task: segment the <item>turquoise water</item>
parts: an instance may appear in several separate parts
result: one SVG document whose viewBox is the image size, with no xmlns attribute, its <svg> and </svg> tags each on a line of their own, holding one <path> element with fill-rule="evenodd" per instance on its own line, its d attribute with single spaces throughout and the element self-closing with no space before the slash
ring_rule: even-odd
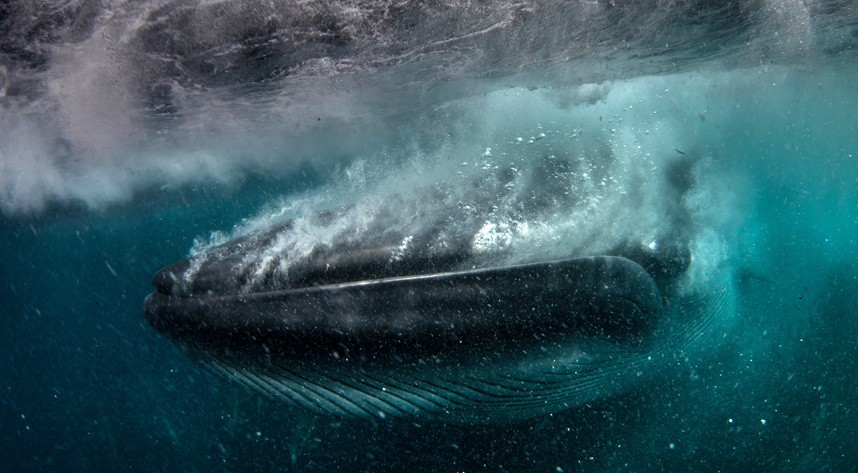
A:
<svg viewBox="0 0 858 473">
<path fill-rule="evenodd" d="M 676 72 L 642 73 L 635 67 L 592 77 L 591 86 L 522 80 L 518 84 L 481 86 L 478 93 L 456 81 L 429 80 L 458 90 L 425 96 L 418 105 L 399 95 L 393 105 L 331 99 L 316 113 L 279 116 L 287 125 L 272 125 L 272 105 L 254 101 L 254 89 L 238 94 L 236 115 L 257 112 L 268 119 L 223 118 L 222 107 L 194 109 L 203 130 L 196 136 L 187 123 L 159 122 L 170 138 L 143 149 L 120 139 L 128 123 L 75 103 L 62 110 L 83 121 L 101 116 L 94 127 L 20 124 L 33 114 L 22 94 L 4 91 L 4 123 L 16 123 L 17 134 L 2 132 L 3 216 L 0 225 L 2 327 L 0 337 L 0 458 L 5 471 L 566 471 L 853 471 L 858 460 L 858 380 L 858 132 L 858 62 L 853 49 L 824 53 L 818 48 L 768 62 L 764 47 L 734 55 L 738 64 L 701 61 Z M 703 341 L 705 356 L 677 357 L 649 383 L 551 415 L 513 423 L 465 425 L 421 419 L 347 420 L 309 413 L 251 393 L 202 369 L 144 321 L 142 307 L 153 273 L 197 248 L 274 222 L 283 215 L 328 208 L 346 199 L 371 199 L 446 179 L 480 165 L 485 148 L 528 158 L 528 139 L 542 131 L 607 143 L 617 160 L 631 165 L 646 157 L 656 167 L 686 156 L 697 162 L 695 216 L 719 244 L 697 257 L 723 258 L 734 273 L 738 305 L 733 321 Z M 54 133 L 68 139 L 67 162 L 55 157 Z M 216 85 L 204 84 L 216 91 L 204 97 L 228 102 Z M 399 71 L 379 73 L 381 83 Z"/>
</svg>

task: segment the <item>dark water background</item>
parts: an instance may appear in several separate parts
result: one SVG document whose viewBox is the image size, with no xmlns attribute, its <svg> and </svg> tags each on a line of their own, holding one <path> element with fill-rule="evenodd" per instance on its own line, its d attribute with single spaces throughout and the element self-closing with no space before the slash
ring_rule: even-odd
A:
<svg viewBox="0 0 858 473">
<path fill-rule="evenodd" d="M 178 33 L 191 3 L 175 2 L 142 16 L 148 22 L 114 54 L 174 58 L 173 68 L 113 71 L 94 45 L 141 15 L 129 4 L 102 7 L 84 2 L 64 8 L 4 6 L 0 178 L 3 214 L 0 224 L 0 471 L 855 471 L 858 460 L 858 314 L 858 23 L 853 2 L 751 2 L 740 4 L 747 18 L 689 21 L 687 8 L 664 3 L 666 26 L 647 14 L 648 4 L 605 15 L 606 36 L 557 52 L 563 36 L 517 48 L 486 46 L 540 28 L 547 33 L 585 28 L 575 19 L 496 21 L 500 38 L 423 47 L 435 30 L 437 42 L 485 26 L 477 22 L 518 9 L 505 4 L 481 10 L 441 31 L 417 12 L 413 23 L 424 26 L 420 42 L 385 22 L 378 48 L 367 29 L 341 27 L 340 37 L 315 43 L 284 39 L 287 31 L 323 31 L 286 24 L 217 41 Z M 252 394 L 204 372 L 146 324 L 141 311 L 154 271 L 187 255 L 196 237 L 205 238 L 341 177 L 354 160 L 425 159 L 486 146 L 485 133 L 512 138 L 545 119 L 545 110 L 511 101 L 512 122 L 486 116 L 480 109 L 498 99 L 491 91 L 519 85 L 522 101 L 544 89 L 560 99 L 550 116 L 579 112 L 584 130 L 602 128 L 602 112 L 628 118 L 606 126 L 628 129 L 651 128 L 656 139 L 676 139 L 681 152 L 694 148 L 712 156 L 713 177 L 729 169 L 731 194 L 743 212 L 725 227 L 735 249 L 740 302 L 738 326 L 712 342 L 712 359 L 677 361 L 677 369 L 636 390 L 551 416 L 513 424 L 471 426 L 409 421 L 349 421 L 314 416 Z M 199 59 L 228 51 L 266 44 L 260 36 L 319 46 L 260 53 L 268 60 L 220 65 Z M 75 93 L 56 85 L 92 69 L 135 78 L 120 85 L 88 78 Z M 663 49 L 650 33 L 679 24 L 684 46 Z M 340 75 L 318 69 L 289 74 L 322 56 L 340 65 Z M 671 118 L 621 114 L 636 99 Z M 577 83 L 612 83 L 604 96 L 582 96 Z M 244 10 L 213 12 L 217 18 L 245 18 L 248 25 L 256 21 Z M 549 18 L 537 3 L 534 17 Z M 693 1 L 704 13 L 718 10 Z"/>
</svg>

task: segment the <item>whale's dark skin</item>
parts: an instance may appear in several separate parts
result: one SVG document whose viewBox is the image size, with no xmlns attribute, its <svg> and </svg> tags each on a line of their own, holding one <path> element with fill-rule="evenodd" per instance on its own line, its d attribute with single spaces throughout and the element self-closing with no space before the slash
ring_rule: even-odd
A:
<svg viewBox="0 0 858 473">
<path fill-rule="evenodd" d="M 492 169 L 475 168 L 468 173 L 405 193 L 371 192 L 349 204 L 321 212 L 312 210 L 205 250 L 164 268 L 153 277 L 154 291 L 145 301 L 145 315 L 150 324 L 216 373 L 266 395 L 316 413 L 350 417 L 401 417 L 467 422 L 500 422 L 556 413 L 636 386 L 704 348 L 736 310 L 728 270 L 694 256 L 698 227 L 685 199 L 694 181 L 691 162 L 667 165 L 656 202 L 640 198 L 637 177 L 613 170 L 626 187 L 613 189 L 581 180 L 584 175 L 608 183 L 610 154 L 558 154 L 547 140 L 538 141 L 545 153 L 522 155 Z"/>
<path fill-rule="evenodd" d="M 164 268 L 152 278 L 156 289 L 145 301 L 145 313 L 150 325 L 188 349 L 192 356 L 221 374 L 273 397 L 319 412 L 351 416 L 454 416 L 456 420 L 487 421 L 522 418 L 562 409 L 590 391 L 588 386 L 563 388 L 565 377 L 538 367 L 577 352 L 580 373 L 592 370 L 596 379 L 603 376 L 592 360 L 608 360 L 619 352 L 643 354 L 648 350 L 665 316 L 667 300 L 661 290 L 688 267 L 688 250 L 673 248 L 658 253 L 633 245 L 620 245 L 613 254 L 493 267 L 461 269 L 472 256 L 465 247 L 412 252 L 412 258 L 390 259 L 392 245 L 324 249 L 294 268 L 290 280 L 250 287 L 238 261 L 251 246 L 269 244 L 276 233 L 291 230 L 287 223 L 252 238 L 242 238 L 208 250 L 212 254 L 196 262 L 191 257 Z M 523 385 L 506 394 L 511 379 Z M 509 408 L 523 401 L 520 409 Z"/>
</svg>

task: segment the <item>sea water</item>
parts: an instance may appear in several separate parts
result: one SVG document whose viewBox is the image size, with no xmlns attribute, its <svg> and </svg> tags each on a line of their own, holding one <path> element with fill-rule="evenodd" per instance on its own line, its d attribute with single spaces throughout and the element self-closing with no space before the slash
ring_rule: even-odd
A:
<svg viewBox="0 0 858 473">
<path fill-rule="evenodd" d="M 295 3 L 161 2 L 64 3 L 14 2 L 0 9 L 0 171 L 2 328 L 0 332 L 0 459 L 4 471 L 552 471 L 851 471 L 856 465 L 858 317 L 858 5 L 840 1 L 710 3 L 598 2 L 433 5 L 344 2 Z M 694 160 L 696 172 L 690 207 L 706 227 L 695 257 L 729 262 L 734 271 L 739 305 L 732 323 L 705 340 L 707 356 L 678 358 L 651 383 L 550 416 L 500 425 L 453 425 L 420 419 L 356 421 L 313 415 L 258 396 L 205 372 L 144 322 L 141 303 L 158 268 L 215 244 L 306 214 L 357 202 L 370 203 L 443 182 L 454 195 L 456 179 L 543 158 L 547 146 L 597 160 L 599 151 L 610 157 L 612 173 L 576 176 L 593 199 L 593 215 L 626 188 L 629 173 L 645 177 L 634 189 L 654 203 L 662 189 L 646 178 L 680 160 Z M 524 250 L 540 254 L 513 221 L 488 221 L 475 243 L 491 245 L 519 239 Z M 545 228 L 611 228 L 612 223 L 559 212 Z M 625 223 L 645 225 L 652 215 Z"/>
</svg>

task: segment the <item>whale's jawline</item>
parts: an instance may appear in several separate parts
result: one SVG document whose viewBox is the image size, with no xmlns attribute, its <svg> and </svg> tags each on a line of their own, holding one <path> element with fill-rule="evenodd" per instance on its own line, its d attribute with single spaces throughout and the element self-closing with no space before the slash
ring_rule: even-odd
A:
<svg viewBox="0 0 858 473">
<path fill-rule="evenodd" d="M 555 336 L 597 336 L 619 341 L 641 340 L 651 334 L 663 311 L 661 294 L 651 276 L 639 265 L 622 257 L 600 256 L 504 267 L 382 279 L 258 293 L 179 297 L 154 292 L 146 299 L 145 308 L 147 319 L 157 329 L 180 341 L 209 349 L 251 349 L 262 346 L 267 350 L 308 357 L 312 354 L 327 354 L 341 345 L 367 353 L 389 350 L 401 351 L 409 346 L 424 355 L 442 352 L 465 341 L 474 351 Z"/>
</svg>

